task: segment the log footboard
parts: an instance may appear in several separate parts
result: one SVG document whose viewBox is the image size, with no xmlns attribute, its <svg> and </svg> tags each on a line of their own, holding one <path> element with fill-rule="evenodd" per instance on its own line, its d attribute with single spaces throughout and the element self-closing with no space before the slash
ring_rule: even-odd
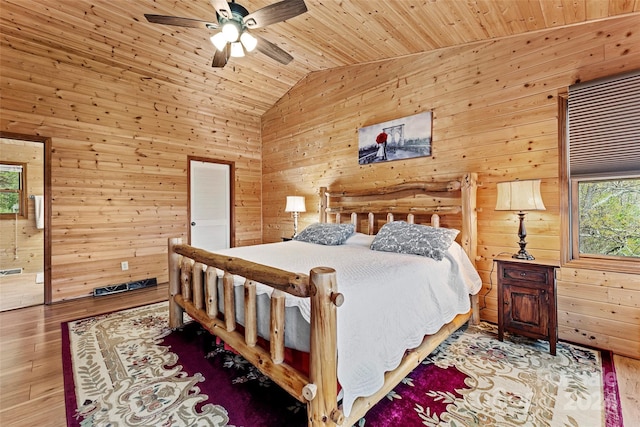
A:
<svg viewBox="0 0 640 427">
<path fill-rule="evenodd" d="M 232 347 L 248 361 L 299 401 L 308 405 L 308 426 L 328 426 L 341 425 L 344 419 L 337 401 L 337 354 L 336 309 L 343 299 L 337 291 L 335 270 L 323 266 L 312 269 L 309 276 L 297 274 L 253 263 L 239 258 L 217 255 L 181 243 L 181 239 L 169 239 L 169 298 L 170 328 L 182 327 L 185 312 L 212 334 L 218 337 Z M 311 308 L 310 364 L 308 376 L 284 362 L 284 328 L 285 308 L 283 291 L 301 297 L 310 298 Z M 271 285 L 275 290 L 271 300 L 270 352 L 256 345 L 256 325 L 255 282 Z M 244 336 L 235 329 L 233 275 L 240 275 L 245 278 L 245 315 Z M 217 274 L 211 273 L 211 269 L 223 270 L 224 317 L 218 316 L 216 289 Z"/>
<path fill-rule="evenodd" d="M 239 258 L 215 254 L 183 244 L 179 238 L 169 239 L 169 326 L 174 329 L 182 326 L 185 312 L 212 334 L 223 340 L 263 373 L 294 397 L 307 405 L 308 427 L 352 426 L 376 403 L 390 391 L 430 353 L 443 341 L 470 318 L 471 312 L 458 316 L 434 335 L 427 336 L 419 347 L 408 352 L 398 368 L 386 374 L 384 386 L 374 395 L 356 400 L 349 416 L 345 417 L 337 401 L 337 331 L 336 327 L 337 309 L 345 299 L 337 290 L 336 273 L 332 268 L 320 267 L 312 269 L 309 276 L 289 272 L 247 261 Z M 308 375 L 284 362 L 284 292 L 310 299 L 311 311 L 310 350 Z M 271 300 L 269 340 L 270 349 L 264 349 L 257 344 L 256 298 L 255 281 L 274 287 Z M 233 274 L 245 277 L 244 289 L 245 319 L 244 334 L 236 329 Z M 222 300 L 225 316 L 218 313 L 217 281 L 218 271 L 222 271 L 223 293 Z"/>
</svg>

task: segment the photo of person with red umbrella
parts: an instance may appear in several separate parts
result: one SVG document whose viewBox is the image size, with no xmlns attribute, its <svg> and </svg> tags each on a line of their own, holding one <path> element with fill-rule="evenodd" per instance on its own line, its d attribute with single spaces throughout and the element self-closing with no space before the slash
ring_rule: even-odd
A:
<svg viewBox="0 0 640 427">
<path fill-rule="evenodd" d="M 380 160 L 387 160 L 387 143 L 388 135 L 383 130 L 376 138 L 376 144 L 377 142 L 379 148 L 378 149 L 376 154 L 376 158 Z"/>
</svg>

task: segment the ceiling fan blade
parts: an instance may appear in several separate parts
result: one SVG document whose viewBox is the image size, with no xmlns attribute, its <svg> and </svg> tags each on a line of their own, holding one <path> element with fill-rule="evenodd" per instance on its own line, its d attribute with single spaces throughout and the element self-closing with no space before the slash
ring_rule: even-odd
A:
<svg viewBox="0 0 640 427">
<path fill-rule="evenodd" d="M 216 23 L 212 23 L 196 19 L 161 15 L 145 14 L 145 18 L 152 23 L 170 25 L 182 27 L 197 28 L 212 29 L 216 29 L 220 26 Z"/>
<path fill-rule="evenodd" d="M 211 4 L 219 15 L 229 19 L 232 17 L 232 14 L 228 4 L 226 0 L 210 0 Z"/>
<path fill-rule="evenodd" d="M 258 40 L 258 42 L 255 49 L 260 52 L 285 65 L 289 64 L 294 58 L 289 54 L 276 45 L 270 42 L 259 36 L 255 36 Z"/>
<path fill-rule="evenodd" d="M 272 4 L 262 8 L 244 17 L 244 22 L 247 27 L 252 29 L 265 27 L 265 26 L 290 19 L 306 12 L 307 8 L 304 0 L 284 0 L 277 3 Z"/>
<path fill-rule="evenodd" d="M 230 50 L 228 43 L 225 48 L 224 52 L 222 52 L 215 48 L 215 52 L 212 64 L 212 67 L 217 68 L 221 68 L 225 66 L 229 58 Z"/>
</svg>

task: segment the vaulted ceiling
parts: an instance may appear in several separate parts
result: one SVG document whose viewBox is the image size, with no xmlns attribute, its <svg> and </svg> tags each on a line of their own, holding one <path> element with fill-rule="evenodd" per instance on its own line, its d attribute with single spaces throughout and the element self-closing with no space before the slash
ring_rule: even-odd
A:
<svg viewBox="0 0 640 427">
<path fill-rule="evenodd" d="M 216 22 L 215 8 L 206 0 L 0 0 L 0 26 L 3 48 L 23 49 L 25 53 L 50 58 L 52 63 L 65 61 L 82 67 L 107 67 L 123 71 L 123 75 L 181 85 L 210 94 L 227 106 L 260 116 L 309 73 L 361 63 L 368 63 L 448 47 L 568 25 L 630 13 L 640 13 L 640 0 L 326 0 L 305 0 L 308 10 L 303 15 L 253 31 L 292 55 L 294 60 L 286 66 L 256 51 L 243 58 L 231 58 L 224 68 L 211 68 L 215 48 L 208 39 L 217 31 L 200 28 L 186 28 L 148 23 L 143 14 L 169 15 Z M 238 0 L 251 13 L 277 0 Z"/>
</svg>

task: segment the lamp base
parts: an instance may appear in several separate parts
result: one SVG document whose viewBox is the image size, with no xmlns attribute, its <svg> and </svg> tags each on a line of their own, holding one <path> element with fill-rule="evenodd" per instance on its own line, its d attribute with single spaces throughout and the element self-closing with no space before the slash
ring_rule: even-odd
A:
<svg viewBox="0 0 640 427">
<path fill-rule="evenodd" d="M 517 253 L 513 255 L 512 254 L 512 258 L 517 259 L 528 260 L 532 260 L 536 259 L 525 250 L 522 250 Z"/>
<path fill-rule="evenodd" d="M 518 232 L 520 251 L 519 249 L 518 253 L 513 255 L 512 258 L 526 260 L 534 260 L 534 257 L 527 252 L 525 248 L 527 243 L 525 239 L 527 235 L 526 230 L 524 223 L 525 213 L 521 211 L 518 213 L 519 219 L 519 228 Z"/>
<path fill-rule="evenodd" d="M 294 222 L 294 232 L 292 238 L 293 240 L 298 234 L 298 221 L 299 213 L 295 211 L 293 212 Z"/>
</svg>

